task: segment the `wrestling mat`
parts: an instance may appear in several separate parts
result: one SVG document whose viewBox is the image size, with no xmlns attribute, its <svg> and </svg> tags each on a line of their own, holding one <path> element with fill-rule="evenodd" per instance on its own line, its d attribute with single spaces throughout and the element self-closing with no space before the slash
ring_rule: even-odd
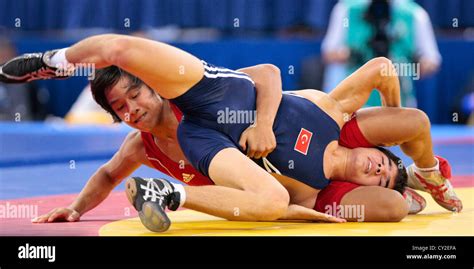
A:
<svg viewBox="0 0 474 269">
<path fill-rule="evenodd" d="M 168 213 L 172 223 L 170 230 L 164 233 L 152 233 L 142 226 L 136 212 L 125 197 L 123 183 L 98 207 L 84 215 L 79 222 L 36 224 L 31 223 L 31 218 L 49 212 L 52 208 L 68 206 L 78 194 L 86 182 L 88 177 L 113 154 L 129 130 L 101 128 L 95 127 L 78 129 L 62 127 L 28 126 L 23 125 L 19 127 L 5 126 L 1 135 L 2 149 L 9 153 L 0 155 L 0 235 L 5 236 L 405 236 L 474 236 L 474 129 L 461 127 L 432 127 L 436 153 L 446 158 L 451 162 L 453 173 L 452 183 L 464 206 L 463 212 L 457 213 L 448 212 L 437 204 L 427 193 L 421 193 L 427 199 L 427 208 L 417 215 L 410 215 L 398 223 L 345 223 L 341 224 L 294 222 L 232 222 L 190 210 L 181 210 Z M 157 177 L 164 176 L 156 171 L 148 168 L 141 168 L 133 174 L 138 176 Z M 400 154 L 399 150 L 394 152 Z"/>
</svg>

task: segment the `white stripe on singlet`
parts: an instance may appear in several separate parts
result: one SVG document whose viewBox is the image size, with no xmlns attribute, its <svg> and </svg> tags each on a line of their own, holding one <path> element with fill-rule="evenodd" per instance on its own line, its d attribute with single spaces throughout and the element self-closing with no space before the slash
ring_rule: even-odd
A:
<svg viewBox="0 0 474 269">
<path fill-rule="evenodd" d="M 236 71 L 225 68 L 213 67 L 208 66 L 206 62 L 202 61 L 203 65 L 205 69 L 204 74 L 207 78 L 228 77 L 241 78 L 249 80 L 254 85 L 255 85 L 254 81 L 246 74 L 241 72 L 236 72 Z M 216 72 L 217 71 L 216 75 L 209 72 Z"/>
<path fill-rule="evenodd" d="M 150 160 L 152 160 L 158 162 L 160 165 L 161 166 L 166 169 L 170 176 L 171 176 L 176 179 L 178 179 L 178 177 L 177 177 L 172 173 L 171 172 L 167 167 L 160 162 L 161 161 L 155 158 L 149 157 L 147 154 L 147 158 Z"/>
</svg>

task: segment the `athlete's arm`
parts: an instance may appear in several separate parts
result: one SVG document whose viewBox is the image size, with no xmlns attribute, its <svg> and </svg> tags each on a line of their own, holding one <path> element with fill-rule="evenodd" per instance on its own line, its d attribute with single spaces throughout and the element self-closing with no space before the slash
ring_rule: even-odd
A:
<svg viewBox="0 0 474 269">
<path fill-rule="evenodd" d="M 294 204 L 290 204 L 286 213 L 283 217 L 277 220 L 296 220 L 300 221 L 303 220 L 315 222 L 326 222 L 343 223 L 347 220 L 340 218 L 327 214 L 318 212 L 318 211 L 304 207 L 300 205 Z"/>
<path fill-rule="evenodd" d="M 32 221 L 37 223 L 60 221 L 77 221 L 84 214 L 97 206 L 106 199 L 110 193 L 122 180 L 128 176 L 141 165 L 141 155 L 145 156 L 143 146 L 139 132 L 135 131 L 129 134 L 116 154 L 105 164 L 100 167 L 91 177 L 79 195 L 70 206 L 66 207 L 58 208 L 52 210 L 47 214 L 37 217 Z"/>
<path fill-rule="evenodd" d="M 378 57 L 369 61 L 341 82 L 334 90 L 329 93 L 329 96 L 336 100 L 340 105 L 343 113 L 351 114 L 361 108 L 367 101 L 373 89 L 377 89 L 381 93 L 383 105 L 391 107 L 401 107 L 400 94 L 400 86 L 398 76 L 390 60 L 383 57 Z"/>
<path fill-rule="evenodd" d="M 276 145 L 276 139 L 272 129 L 274 121 L 282 96 L 282 83 L 279 68 L 271 64 L 261 64 L 254 66 L 248 67 L 237 70 L 245 73 L 249 75 L 255 83 L 257 96 L 256 103 L 256 124 L 246 129 L 241 135 L 239 143 L 243 150 L 247 151 L 247 155 L 252 158 L 257 158 L 265 157 L 275 149 Z"/>
<path fill-rule="evenodd" d="M 378 222 L 398 222 L 408 215 L 408 205 L 402 195 L 396 191 L 378 186 L 360 186 L 346 193 L 342 198 L 340 204 L 342 206 L 353 208 L 362 214 L 358 216 L 345 217 L 346 220 L 351 221 Z"/>
<path fill-rule="evenodd" d="M 367 222 L 397 222 L 404 218 L 408 212 L 408 206 L 401 194 L 394 190 L 376 186 L 361 186 L 347 182 L 333 181 L 317 194 L 316 201 L 310 197 L 305 201 L 299 203 L 304 206 L 313 205 L 315 210 L 329 214 L 332 214 L 350 221 Z"/>
</svg>

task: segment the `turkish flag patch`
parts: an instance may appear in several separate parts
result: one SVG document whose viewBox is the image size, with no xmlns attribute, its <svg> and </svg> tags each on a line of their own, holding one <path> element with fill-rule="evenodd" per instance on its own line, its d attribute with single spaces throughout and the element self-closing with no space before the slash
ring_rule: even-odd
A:
<svg viewBox="0 0 474 269">
<path fill-rule="evenodd" d="M 295 145 L 294 150 L 301 153 L 305 155 L 307 155 L 308 150 L 311 140 L 313 133 L 309 131 L 304 128 L 301 128 L 298 138 Z"/>
</svg>

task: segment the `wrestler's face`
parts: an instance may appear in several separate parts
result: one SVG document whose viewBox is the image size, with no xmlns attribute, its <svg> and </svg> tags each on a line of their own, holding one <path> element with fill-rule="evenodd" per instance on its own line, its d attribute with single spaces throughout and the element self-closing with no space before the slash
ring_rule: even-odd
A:
<svg viewBox="0 0 474 269">
<path fill-rule="evenodd" d="M 373 148 L 356 148 L 351 150 L 348 159 L 346 166 L 346 180 L 360 185 L 379 186 L 393 189 L 395 185 L 395 179 L 398 173 L 397 166 L 394 162 L 387 157 L 384 153 L 377 149 Z"/>
<path fill-rule="evenodd" d="M 106 98 L 114 111 L 122 121 L 133 128 L 149 132 L 158 124 L 162 110 L 163 101 L 154 91 L 150 89 L 144 84 L 137 87 L 133 87 L 128 79 L 123 77 L 119 81 L 119 82 L 106 92 Z"/>
</svg>

